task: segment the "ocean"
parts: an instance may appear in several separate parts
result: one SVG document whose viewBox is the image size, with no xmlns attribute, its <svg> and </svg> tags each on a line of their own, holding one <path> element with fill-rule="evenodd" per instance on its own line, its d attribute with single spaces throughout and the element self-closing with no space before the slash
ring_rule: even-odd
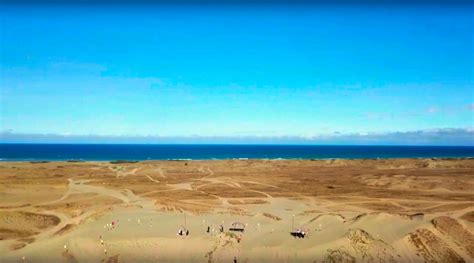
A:
<svg viewBox="0 0 474 263">
<path fill-rule="evenodd" d="M 332 158 L 349 159 L 380 158 L 435 158 L 474 157 L 474 146 L 332 146 L 298 145 L 157 145 L 135 144 L 0 144 L 0 161 L 45 161 L 68 160 L 100 161 L 123 160 L 179 160 L 243 159 L 328 159 Z"/>
</svg>

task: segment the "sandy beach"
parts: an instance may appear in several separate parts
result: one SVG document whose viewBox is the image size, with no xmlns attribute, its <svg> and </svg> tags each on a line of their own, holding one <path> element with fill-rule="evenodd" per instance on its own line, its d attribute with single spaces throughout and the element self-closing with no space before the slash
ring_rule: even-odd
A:
<svg viewBox="0 0 474 263">
<path fill-rule="evenodd" d="M 234 258 L 239 262 L 474 262 L 474 159 L 382 159 L 378 160 L 244 160 L 109 162 L 0 162 L 0 262 L 233 262 Z M 292 237 L 291 231 L 305 232 L 305 238 Z M 242 227 L 244 232 L 229 230 L 234 226 Z M 183 235 L 176 234 L 182 229 Z"/>
</svg>

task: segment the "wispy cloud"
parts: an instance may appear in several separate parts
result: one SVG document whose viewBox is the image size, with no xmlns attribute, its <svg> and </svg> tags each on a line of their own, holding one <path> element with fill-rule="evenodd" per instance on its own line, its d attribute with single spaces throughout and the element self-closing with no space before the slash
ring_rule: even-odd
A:
<svg viewBox="0 0 474 263">
<path fill-rule="evenodd" d="M 187 136 L 127 135 L 116 136 L 98 135 L 36 134 L 16 133 L 12 131 L 8 131 L 0 132 L 0 142 L 5 143 L 138 143 L 142 144 L 191 143 L 204 143 L 217 144 L 221 143 L 240 144 L 311 144 L 356 145 L 463 145 L 474 146 L 474 128 L 441 128 L 435 129 L 400 132 L 346 133 L 335 132 L 326 134 L 304 135 L 272 136 L 259 136 L 253 135 L 231 136 L 211 136 L 191 135 Z"/>
<path fill-rule="evenodd" d="M 436 107 L 429 107 L 426 111 L 431 114 L 433 114 L 439 112 L 439 109 Z"/>
<path fill-rule="evenodd" d="M 467 106 L 467 108 L 468 110 L 473 111 L 474 111 L 474 103 L 470 104 Z"/>
</svg>

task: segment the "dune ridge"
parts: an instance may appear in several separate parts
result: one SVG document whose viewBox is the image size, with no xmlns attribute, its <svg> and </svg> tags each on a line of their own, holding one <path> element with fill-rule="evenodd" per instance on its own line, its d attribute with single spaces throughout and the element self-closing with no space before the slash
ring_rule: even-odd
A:
<svg viewBox="0 0 474 263">
<path fill-rule="evenodd" d="M 232 262 L 234 258 L 241 262 L 474 262 L 474 219 L 474 159 L 389 159 L 339 160 L 256 160 L 97 162 L 0 162 L 0 262 Z M 290 231 L 305 231 L 305 238 L 292 237 Z M 187 230 L 190 235 L 177 235 L 179 229 Z M 236 226 L 243 231 L 232 231 Z"/>
</svg>

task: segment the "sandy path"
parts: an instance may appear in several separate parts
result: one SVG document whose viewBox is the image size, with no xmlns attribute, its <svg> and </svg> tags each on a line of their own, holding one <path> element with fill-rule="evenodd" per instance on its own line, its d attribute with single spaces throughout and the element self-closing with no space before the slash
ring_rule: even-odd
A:
<svg viewBox="0 0 474 263">
<path fill-rule="evenodd" d="M 162 178 L 167 178 L 167 177 L 164 173 L 163 169 L 160 167 L 156 170 L 158 170 L 159 174 Z"/>
<path fill-rule="evenodd" d="M 117 169 L 119 168 L 114 168 L 114 166 L 110 166 L 110 165 L 106 167 L 113 172 L 115 172 L 117 178 L 122 178 L 131 175 L 135 175 L 137 171 L 138 171 L 142 168 L 141 167 L 137 168 L 134 168 L 130 171 L 124 171 Z M 122 168 L 124 169 L 124 167 L 119 167 Z"/>
<path fill-rule="evenodd" d="M 155 179 L 148 175 L 146 175 L 147 178 L 152 181 L 156 183 L 160 183 L 160 181 Z"/>
<path fill-rule="evenodd" d="M 139 201 L 143 201 L 142 198 L 136 195 L 131 191 L 127 189 L 120 190 L 122 191 L 86 184 L 89 180 L 83 180 L 73 181 L 72 179 L 68 179 L 70 180 L 69 188 L 71 193 L 95 193 L 101 195 L 112 197 L 120 200 L 127 204 Z"/>
</svg>

